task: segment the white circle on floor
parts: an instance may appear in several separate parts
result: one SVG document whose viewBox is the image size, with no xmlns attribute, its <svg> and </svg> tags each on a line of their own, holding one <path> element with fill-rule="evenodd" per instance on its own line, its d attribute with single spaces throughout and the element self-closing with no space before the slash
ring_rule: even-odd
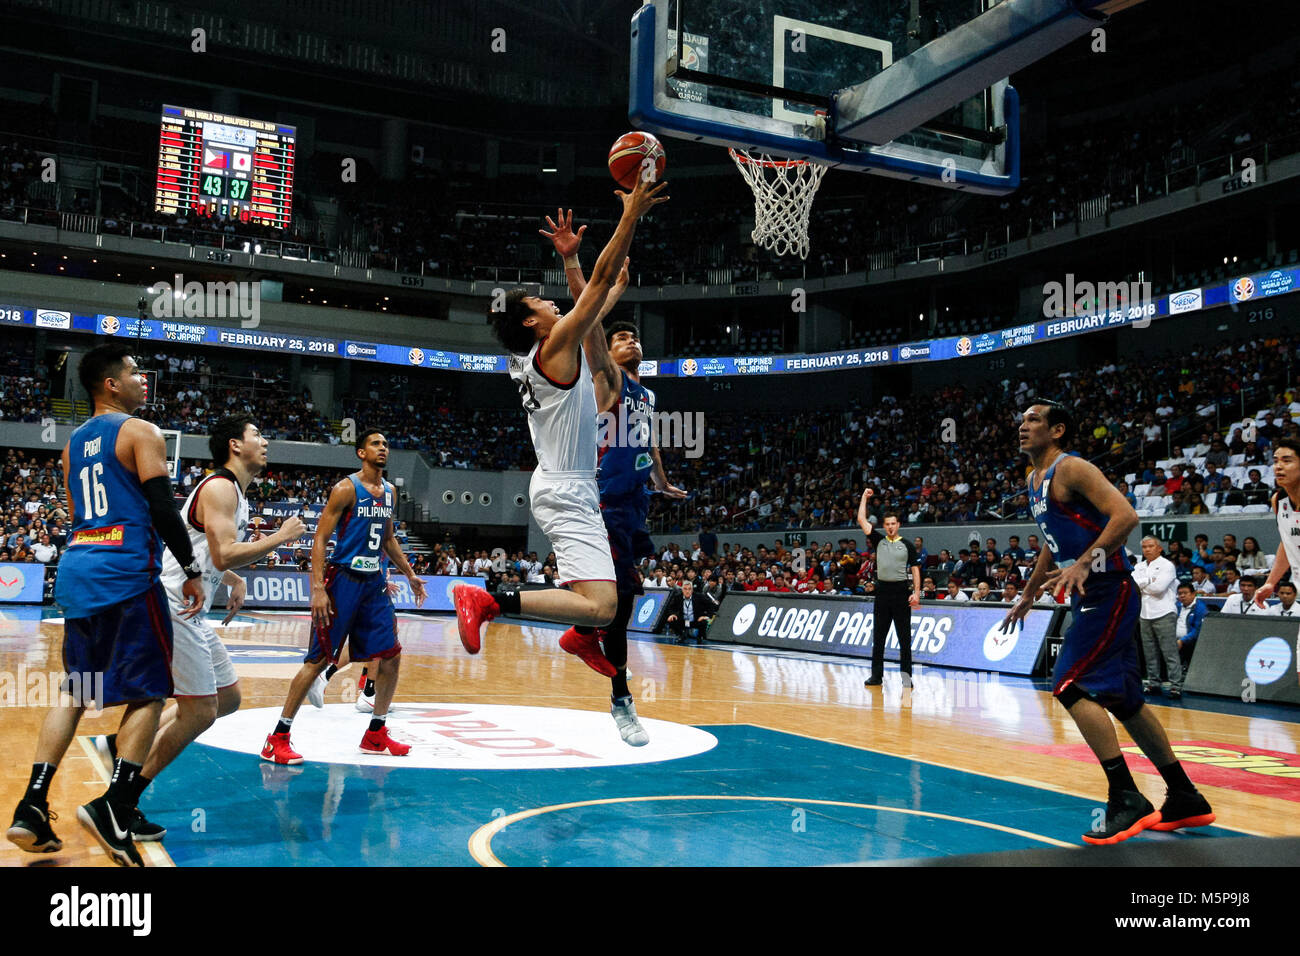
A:
<svg viewBox="0 0 1300 956">
<path fill-rule="evenodd" d="M 559 708 L 457 703 L 393 704 L 387 719 L 392 738 L 413 747 L 404 758 L 363 753 L 358 746 L 368 726 L 369 715 L 358 712 L 352 704 L 335 703 L 318 710 L 305 703 L 292 725 L 292 747 L 308 762 L 439 769 L 562 769 L 642 764 L 684 758 L 711 750 L 718 742 L 713 735 L 696 727 L 643 717 L 639 718 L 651 741 L 642 748 L 624 743 L 609 711 L 583 711 Z M 280 707 L 245 709 L 223 718 L 198 739 L 198 743 L 225 750 L 257 755 L 279 718 Z"/>
</svg>

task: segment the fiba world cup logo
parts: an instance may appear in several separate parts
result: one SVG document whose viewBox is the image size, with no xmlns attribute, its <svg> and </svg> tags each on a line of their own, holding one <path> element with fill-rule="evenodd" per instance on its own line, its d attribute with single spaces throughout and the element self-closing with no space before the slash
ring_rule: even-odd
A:
<svg viewBox="0 0 1300 956">
<path fill-rule="evenodd" d="M 419 348 L 411 348 L 408 353 L 408 359 L 410 364 L 418 366 L 423 364 L 425 356 L 423 350 Z"/>
<path fill-rule="evenodd" d="M 972 348 L 972 343 L 970 337 L 963 337 L 959 339 L 956 348 L 959 355 L 964 357 L 970 355 Z"/>
<path fill-rule="evenodd" d="M 1250 277 L 1242 277 L 1235 282 L 1233 286 L 1233 294 L 1236 301 L 1245 301 L 1251 298 L 1255 292 L 1255 285 L 1253 281 Z"/>
<path fill-rule="evenodd" d="M 113 335 L 119 331 L 120 327 L 120 323 L 116 316 L 104 316 L 101 323 L 101 330 L 102 334 Z"/>
<path fill-rule="evenodd" d="M 685 359 L 682 364 L 682 374 L 688 376 L 695 375 L 698 369 L 697 363 L 692 359 Z"/>
</svg>

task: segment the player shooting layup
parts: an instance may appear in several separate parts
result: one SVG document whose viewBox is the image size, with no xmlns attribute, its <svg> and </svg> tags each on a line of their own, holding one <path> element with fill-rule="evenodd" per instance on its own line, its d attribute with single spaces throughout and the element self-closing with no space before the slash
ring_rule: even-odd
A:
<svg viewBox="0 0 1300 956">
<path fill-rule="evenodd" d="M 603 518 L 615 567 L 618 607 L 614 620 L 604 629 L 574 626 L 559 639 L 562 649 L 599 663 L 601 648 L 610 668 L 595 668 L 612 680 L 611 710 L 623 740 L 633 746 L 644 746 L 650 740 L 636 716 L 627 681 L 627 627 L 637 595 L 644 593 L 637 561 L 656 552 L 646 529 L 649 501 L 647 480 L 653 480 L 656 490 L 676 499 L 687 495 L 668 481 L 654 437 L 655 394 L 640 383 L 640 365 L 643 355 L 636 328 L 631 322 L 616 322 L 606 330 L 597 323 L 584 341 L 584 354 L 592 370 L 597 410 L 614 419 L 600 437 L 597 477 Z M 557 210 L 557 220 L 545 219 L 552 232 L 542 231 L 564 261 L 569 290 L 576 301 L 587 285 L 577 254 L 586 225 L 572 231 L 572 211 Z M 626 262 L 602 310 L 602 317 L 612 310 L 628 284 Z"/>
<path fill-rule="evenodd" d="M 1089 844 L 1115 844 L 1147 829 L 1166 830 L 1207 825 L 1216 819 L 1207 801 L 1194 787 L 1170 747 L 1165 731 L 1144 701 L 1137 660 L 1136 625 L 1140 603 L 1123 542 L 1139 521 L 1135 511 L 1095 465 L 1062 450 L 1069 445 L 1075 428 L 1070 411 L 1058 403 L 1039 400 L 1026 409 L 1019 429 L 1020 449 L 1028 454 L 1033 468 L 1029 481 L 1030 509 L 1047 545 L 1039 556 L 1019 601 L 1006 617 L 1002 627 L 1017 626 L 1033 605 L 1034 597 L 1043 586 L 1059 589 L 1064 598 L 1078 592 L 1072 603 L 1073 621 L 1065 636 L 1053 677 L 1053 694 L 1064 705 L 1107 775 L 1109 791 L 1104 827 L 1081 836 Z M 1127 766 L 1107 710 L 1118 719 L 1167 783 L 1167 796 L 1160 812 L 1140 793 Z M 1048 574 L 1054 556 L 1059 568 Z M 1105 570 L 1093 570 L 1094 562 L 1102 563 Z"/>
<path fill-rule="evenodd" d="M 553 302 L 530 296 L 519 288 L 507 294 L 504 310 L 493 313 L 494 331 L 510 353 L 509 372 L 519 388 L 539 463 L 530 482 L 531 512 L 557 555 L 559 580 L 572 588 L 520 592 L 510 588 L 498 589 L 495 599 L 482 588 L 460 585 L 453 589 L 461 641 L 471 655 L 480 650 L 483 624 L 501 613 L 596 627 L 604 626 L 614 618 L 617 608 L 614 568 L 600 511 L 597 483 L 597 409 L 591 373 L 583 353 L 583 341 L 598 326 L 603 306 L 626 258 L 638 218 L 669 197 L 659 195 L 666 184 L 655 185 L 641 177 L 632 193 L 616 192 L 623 204 L 623 213 L 613 235 L 596 262 L 590 280 L 570 312 L 562 316 Z"/>
</svg>

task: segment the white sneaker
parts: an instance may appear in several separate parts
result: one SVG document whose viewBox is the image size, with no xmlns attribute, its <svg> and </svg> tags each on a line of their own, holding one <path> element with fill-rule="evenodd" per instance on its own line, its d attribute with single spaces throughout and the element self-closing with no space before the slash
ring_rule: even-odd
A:
<svg viewBox="0 0 1300 956">
<path fill-rule="evenodd" d="M 323 670 L 314 680 L 309 687 L 307 694 L 307 700 L 314 707 L 318 709 L 322 709 L 324 705 L 324 695 L 327 681 Z"/>
<path fill-rule="evenodd" d="M 632 696 L 625 696 L 612 701 L 611 712 L 622 738 L 628 745 L 636 747 L 645 746 L 649 741 L 648 735 L 638 720 Z"/>
<path fill-rule="evenodd" d="M 372 713 L 374 707 L 375 695 L 367 696 L 362 692 L 358 694 L 355 703 L 355 708 L 358 712 L 367 713 Z"/>
</svg>

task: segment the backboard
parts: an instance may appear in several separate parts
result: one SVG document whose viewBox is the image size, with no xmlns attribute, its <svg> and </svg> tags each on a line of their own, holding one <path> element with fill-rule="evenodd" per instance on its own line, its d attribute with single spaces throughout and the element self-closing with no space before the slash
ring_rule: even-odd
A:
<svg viewBox="0 0 1300 956">
<path fill-rule="evenodd" d="M 1069 0 L 807 0 L 650 0 L 632 19 L 630 114 L 635 125 L 657 134 L 759 150 L 789 159 L 806 159 L 837 168 L 947 185 L 968 191 L 997 194 L 1011 192 L 1019 185 L 1019 110 L 1015 89 L 989 71 L 1023 64 L 1075 37 L 1102 18 L 1077 13 Z"/>
</svg>

